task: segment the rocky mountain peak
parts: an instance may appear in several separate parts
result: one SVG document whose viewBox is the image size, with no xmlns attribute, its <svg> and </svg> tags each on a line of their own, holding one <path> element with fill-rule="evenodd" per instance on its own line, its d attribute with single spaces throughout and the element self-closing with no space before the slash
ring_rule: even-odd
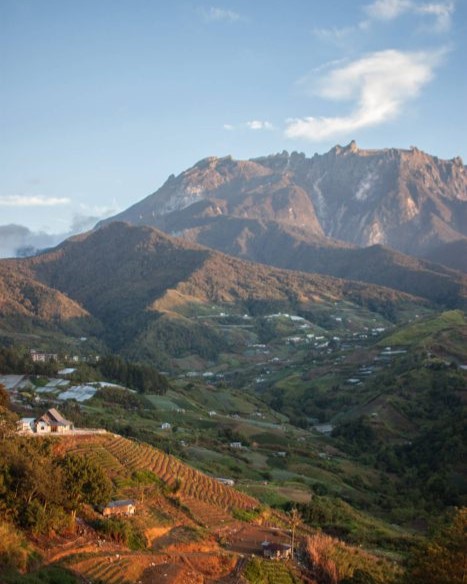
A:
<svg viewBox="0 0 467 584">
<path fill-rule="evenodd" d="M 337 145 L 325 154 L 307 158 L 304 153 L 284 151 L 273 155 L 247 160 L 235 160 L 230 156 L 205 158 L 176 177 L 171 176 L 159 190 L 115 218 L 140 224 L 145 223 L 177 235 L 187 234 L 192 240 L 217 225 L 220 217 L 238 221 L 274 222 L 306 232 L 311 237 L 327 237 L 362 246 L 382 244 L 403 252 L 424 255 L 439 246 L 467 237 L 467 176 L 461 159 L 443 160 L 415 148 L 371 150 L 361 149 L 353 139 L 345 146 Z"/>
</svg>

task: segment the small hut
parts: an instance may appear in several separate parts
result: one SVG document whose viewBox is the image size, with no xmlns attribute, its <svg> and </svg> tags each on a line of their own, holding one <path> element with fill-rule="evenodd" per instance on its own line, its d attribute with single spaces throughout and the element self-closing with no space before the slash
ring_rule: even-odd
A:
<svg viewBox="0 0 467 584">
<path fill-rule="evenodd" d="M 136 511 L 136 506 L 134 500 L 116 500 L 108 503 L 102 510 L 102 514 L 105 516 L 109 516 L 128 515 L 126 516 L 134 515 Z"/>
<path fill-rule="evenodd" d="M 275 543 L 265 541 L 261 544 L 263 549 L 263 556 L 267 558 L 274 559 L 287 559 L 291 557 L 291 546 L 287 544 Z"/>
</svg>

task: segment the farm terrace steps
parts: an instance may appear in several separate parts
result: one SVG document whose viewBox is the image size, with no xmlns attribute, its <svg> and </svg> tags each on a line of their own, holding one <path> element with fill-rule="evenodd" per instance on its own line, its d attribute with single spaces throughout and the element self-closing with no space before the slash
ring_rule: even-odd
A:
<svg viewBox="0 0 467 584">
<path fill-rule="evenodd" d="M 211 582 L 231 582 L 230 576 L 235 569 L 238 561 L 235 555 L 212 553 L 189 553 L 176 551 L 172 553 L 148 552 L 140 552 L 106 553 L 67 562 L 67 566 L 75 573 L 80 575 L 87 582 L 94 584 L 130 584 L 134 582 L 163 582 L 171 582 L 179 584 L 199 584 Z M 232 582 L 239 582 L 236 577 Z"/>
<path fill-rule="evenodd" d="M 197 470 L 181 462 L 175 457 L 146 444 L 130 440 L 117 435 L 107 436 L 97 436 L 93 440 L 77 441 L 70 442 L 69 449 L 79 454 L 90 456 L 108 471 L 110 476 L 116 481 L 136 470 L 150 470 L 183 499 L 200 501 L 228 512 L 234 509 L 253 509 L 260 505 L 258 500 L 235 489 L 225 485 Z"/>
<path fill-rule="evenodd" d="M 189 509 L 191 516 L 199 523 L 210 529 L 217 528 L 227 525 L 235 521 L 230 514 L 228 514 L 223 508 L 214 507 L 210 504 L 206 503 L 198 498 L 188 497 L 183 496 L 181 499 L 182 504 Z"/>
<path fill-rule="evenodd" d="M 146 469 L 151 471 L 165 482 L 170 487 L 178 487 L 177 492 L 181 497 L 185 496 L 201 500 L 213 505 L 226 509 L 240 508 L 245 509 L 257 507 L 259 504 L 257 500 L 220 483 L 214 479 L 182 463 L 176 458 L 148 445 L 131 441 L 119 436 L 116 436 L 106 443 L 106 447 L 111 454 L 125 466 L 129 467 L 133 470 Z"/>
<path fill-rule="evenodd" d="M 97 556 L 90 559 L 79 562 L 71 566 L 72 570 L 87 578 L 92 582 L 102 582 L 106 584 L 130 584 L 130 580 L 125 579 L 124 575 L 127 567 L 130 565 L 130 558 L 117 558 L 115 554 L 104 556 Z"/>
</svg>

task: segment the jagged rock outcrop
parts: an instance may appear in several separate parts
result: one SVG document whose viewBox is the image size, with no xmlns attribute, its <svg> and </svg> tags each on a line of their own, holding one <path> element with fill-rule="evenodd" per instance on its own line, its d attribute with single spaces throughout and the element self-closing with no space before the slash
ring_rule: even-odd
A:
<svg viewBox="0 0 467 584">
<path fill-rule="evenodd" d="M 345 147 L 335 146 L 328 153 L 307 158 L 304 154 L 284 152 L 280 154 L 239 162 L 229 157 L 204 159 L 177 177 L 171 176 L 159 190 L 114 218 L 138 224 L 153 225 L 165 231 L 233 252 L 233 240 L 227 245 L 225 239 L 233 236 L 238 249 L 246 248 L 242 240 L 252 238 L 250 220 L 264 225 L 273 222 L 289 232 L 296 228 L 299 238 L 321 239 L 330 238 L 359 246 L 384 245 L 405 253 L 422 256 L 447 243 L 467 238 L 467 174 L 461 159 L 442 160 L 414 148 L 408 149 L 360 150 L 354 141 Z M 217 226 L 227 218 L 234 220 L 236 228 L 222 234 Z"/>
</svg>

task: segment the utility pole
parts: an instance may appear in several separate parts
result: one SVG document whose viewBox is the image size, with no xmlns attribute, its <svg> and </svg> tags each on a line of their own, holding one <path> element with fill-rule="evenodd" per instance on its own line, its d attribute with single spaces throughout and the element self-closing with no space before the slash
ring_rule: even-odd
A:
<svg viewBox="0 0 467 584">
<path fill-rule="evenodd" d="M 291 552 L 292 558 L 294 557 L 295 537 L 295 531 L 296 527 L 300 524 L 301 520 L 301 517 L 299 512 L 295 506 L 291 511 L 289 515 L 290 519 L 292 536 L 291 543 Z"/>
</svg>

